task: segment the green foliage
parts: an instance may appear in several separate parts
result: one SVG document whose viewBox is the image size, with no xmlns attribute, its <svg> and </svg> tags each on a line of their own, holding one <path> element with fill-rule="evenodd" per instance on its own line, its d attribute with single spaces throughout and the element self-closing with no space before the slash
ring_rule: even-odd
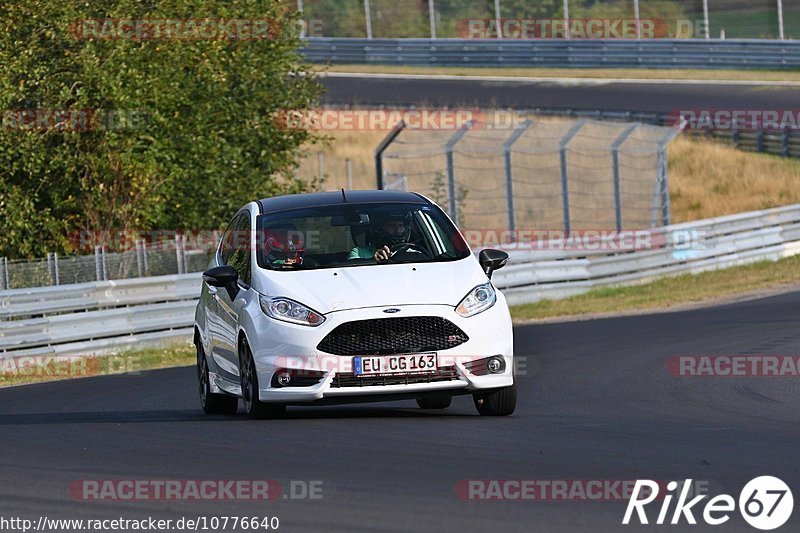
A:
<svg viewBox="0 0 800 533">
<path fill-rule="evenodd" d="M 110 0 L 86 3 L 76 0 L 27 0 L 0 3 L 0 110 L 98 110 L 98 116 L 116 117 L 119 127 L 77 131 L 52 127 L 20 130 L 6 113 L 0 133 L 0 256 L 17 257 L 42 256 L 45 251 L 74 252 L 67 233 L 81 230 L 112 231 L 222 227 L 238 207 L 254 198 L 306 189 L 301 181 L 276 177 L 290 174 L 302 144 L 312 139 L 308 131 L 287 128 L 273 117 L 282 110 L 310 108 L 322 90 L 297 53 L 299 26 L 289 3 L 272 0 Z M 69 30 L 76 20 L 85 19 L 269 19 L 270 39 L 78 39 Z"/>
</svg>

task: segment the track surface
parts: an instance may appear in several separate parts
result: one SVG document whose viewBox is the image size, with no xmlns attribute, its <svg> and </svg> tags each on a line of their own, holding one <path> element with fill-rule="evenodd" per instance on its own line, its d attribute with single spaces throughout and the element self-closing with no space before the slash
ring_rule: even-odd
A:
<svg viewBox="0 0 800 533">
<path fill-rule="evenodd" d="M 471 478 L 599 479 L 708 479 L 712 494 L 727 493 L 737 496 L 746 481 L 760 475 L 777 475 L 787 481 L 799 501 L 800 387 L 797 378 L 675 378 L 665 372 L 665 359 L 675 354 L 796 354 L 800 336 L 797 320 L 800 292 L 721 307 L 666 314 L 519 327 L 515 331 L 517 353 L 528 354 L 528 374 L 519 378 L 521 398 L 514 417 L 493 419 L 477 417 L 468 397 L 461 397 L 443 414 L 417 409 L 413 402 L 318 408 L 290 408 L 288 420 L 250 421 L 243 416 L 208 418 L 198 410 L 193 369 L 182 368 L 3 389 L 0 394 L 0 516 L 76 518 L 217 515 L 279 516 L 282 531 L 610 531 L 639 529 L 620 526 L 625 502 L 464 502 L 453 494 L 456 481 Z M 72 500 L 66 491 L 71 481 L 88 478 L 229 479 L 323 480 L 322 501 L 238 502 L 89 502 Z M 752 531 L 737 514 L 717 531 Z M 800 511 L 782 530 L 798 530 Z M 685 531 L 683 527 L 648 528 Z"/>
<path fill-rule="evenodd" d="M 621 110 L 637 112 L 665 112 L 699 109 L 793 109 L 797 107 L 799 88 L 790 86 L 774 86 L 767 82 L 762 85 L 723 83 L 644 83 L 595 80 L 571 81 L 487 81 L 471 79 L 439 79 L 359 77 L 349 74 L 345 76 L 328 75 L 321 79 L 328 91 L 324 98 L 324 104 L 377 106 L 386 105 L 475 106 L 519 109 L 544 108 L 567 108 L 589 110 Z"/>
</svg>

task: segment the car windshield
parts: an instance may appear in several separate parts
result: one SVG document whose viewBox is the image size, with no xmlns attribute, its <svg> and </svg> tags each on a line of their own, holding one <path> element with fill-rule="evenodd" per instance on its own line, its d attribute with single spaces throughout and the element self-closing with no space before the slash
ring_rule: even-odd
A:
<svg viewBox="0 0 800 533">
<path fill-rule="evenodd" d="M 312 207 L 258 216 L 256 236 L 258 265 L 273 270 L 304 270 L 381 264 L 454 261 L 467 257 L 470 252 L 461 235 L 440 209 L 429 204 L 402 203 L 348 204 Z M 381 256 L 377 258 L 375 253 L 382 249 Z"/>
</svg>

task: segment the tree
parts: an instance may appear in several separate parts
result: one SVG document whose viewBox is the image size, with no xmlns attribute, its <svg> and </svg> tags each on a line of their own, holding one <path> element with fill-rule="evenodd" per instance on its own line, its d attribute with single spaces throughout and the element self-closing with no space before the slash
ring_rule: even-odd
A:
<svg viewBox="0 0 800 533">
<path fill-rule="evenodd" d="M 304 183 L 275 176 L 290 175 L 301 146 L 314 138 L 307 130 L 285 128 L 275 116 L 284 110 L 310 108 L 322 89 L 297 52 L 299 25 L 290 3 L 271 0 L 110 0 L 94 3 L 71 0 L 30 0 L 0 4 L 0 111 L 4 115 L 0 133 L 0 255 L 11 257 L 40 256 L 46 251 L 75 252 L 75 242 L 66 237 L 72 232 L 202 228 L 218 228 L 250 199 L 306 189 Z M 131 38 L 121 21 L 135 19 L 145 30 Z M 168 34 L 163 19 L 182 26 Z M 107 23 L 96 19 L 117 19 Z"/>
</svg>

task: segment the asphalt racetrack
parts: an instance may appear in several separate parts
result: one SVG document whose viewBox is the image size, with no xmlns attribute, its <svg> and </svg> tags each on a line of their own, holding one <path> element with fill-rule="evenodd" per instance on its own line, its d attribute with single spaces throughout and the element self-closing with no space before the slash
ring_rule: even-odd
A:
<svg viewBox="0 0 800 533">
<path fill-rule="evenodd" d="M 478 417 L 469 397 L 458 397 L 445 412 L 421 411 L 412 401 L 346 406 L 290 408 L 286 420 L 250 421 L 241 412 L 234 417 L 206 417 L 199 409 L 193 368 L 180 368 L 0 389 L 0 517 L 115 518 L 218 516 L 278 516 L 281 531 L 609 531 L 640 529 L 620 526 L 626 501 L 463 501 L 454 490 L 461 479 L 604 480 L 678 480 L 689 478 L 706 482 L 710 493 L 738 495 L 747 480 L 762 475 L 777 475 L 797 492 L 800 487 L 800 388 L 797 378 L 691 378 L 671 376 L 664 367 L 669 356 L 691 354 L 797 354 L 800 337 L 797 316 L 800 292 L 719 307 L 663 314 L 516 327 L 516 353 L 527 357 L 527 372 L 518 378 L 520 397 L 515 415 L 505 418 Z M 70 496 L 69 484 L 82 479 L 275 479 L 285 488 L 293 481 L 322 481 L 322 499 L 260 501 L 83 501 Z M 755 531 L 736 512 L 722 527 L 696 526 L 691 530 Z M 648 526 L 647 530 L 683 531 L 690 528 L 684 521 L 680 526 Z M 782 530 L 798 531 L 800 515 L 797 511 Z M 653 507 L 648 515 L 654 520 L 659 508 Z"/>
<path fill-rule="evenodd" d="M 545 108 L 666 113 L 684 110 L 708 109 L 715 110 L 775 110 L 796 109 L 799 86 L 792 84 L 780 84 L 765 82 L 761 84 L 705 81 L 698 82 L 655 80 L 623 81 L 592 79 L 518 80 L 446 76 L 434 78 L 381 75 L 340 74 L 332 73 L 320 78 L 327 90 L 323 103 L 329 105 L 378 106 L 388 105 L 403 106 L 419 105 L 432 106 L 469 106 L 523 109 Z"/>
</svg>

